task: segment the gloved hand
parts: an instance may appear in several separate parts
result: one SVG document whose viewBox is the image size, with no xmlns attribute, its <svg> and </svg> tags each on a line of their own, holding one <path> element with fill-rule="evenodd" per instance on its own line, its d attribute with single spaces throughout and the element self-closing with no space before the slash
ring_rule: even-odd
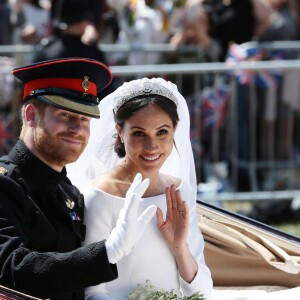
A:
<svg viewBox="0 0 300 300">
<path fill-rule="evenodd" d="M 135 177 L 135 178 L 126 194 L 124 206 L 121 211 L 116 226 L 113 230 L 105 243 L 108 259 L 110 263 L 116 263 L 123 257 L 130 253 L 133 249 L 147 225 L 155 213 L 157 208 L 155 205 L 150 206 L 144 210 L 142 214 L 138 217 L 138 207 L 142 196 L 148 187 L 149 185 L 149 179 L 142 180 L 142 176 L 139 172 Z"/>
</svg>

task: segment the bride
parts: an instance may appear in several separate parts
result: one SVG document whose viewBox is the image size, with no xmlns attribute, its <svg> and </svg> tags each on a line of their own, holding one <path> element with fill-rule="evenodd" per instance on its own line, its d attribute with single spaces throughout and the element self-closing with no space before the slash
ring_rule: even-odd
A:
<svg viewBox="0 0 300 300">
<path fill-rule="evenodd" d="M 100 102 L 101 121 L 92 121 L 90 143 L 78 162 L 68 166 L 68 175 L 74 184 L 84 191 L 85 201 L 85 222 L 87 229 L 85 244 L 107 238 L 115 226 L 120 212 L 124 204 L 125 195 L 137 173 L 141 173 L 143 177 L 151 180 L 139 206 L 140 212 L 150 205 L 157 205 L 156 216 L 149 223 L 132 252 L 117 263 L 119 279 L 86 289 L 86 299 L 124 299 L 140 285 L 145 285 L 149 280 L 157 289 L 172 290 L 180 296 L 189 296 L 197 292 L 204 295 L 207 300 L 211 298 L 212 284 L 211 275 L 204 258 L 204 240 L 197 225 L 196 200 L 196 179 L 193 155 L 189 137 L 190 119 L 186 101 L 178 91 L 176 85 L 161 78 L 144 78 L 125 83 L 115 91 Z"/>
</svg>

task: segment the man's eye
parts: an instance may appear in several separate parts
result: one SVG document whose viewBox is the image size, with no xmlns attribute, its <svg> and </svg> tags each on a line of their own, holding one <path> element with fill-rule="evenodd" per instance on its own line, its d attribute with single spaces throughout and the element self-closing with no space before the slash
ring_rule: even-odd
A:
<svg viewBox="0 0 300 300">
<path fill-rule="evenodd" d="M 81 117 L 81 121 L 86 122 L 88 122 L 90 119 L 87 117 Z"/>
</svg>

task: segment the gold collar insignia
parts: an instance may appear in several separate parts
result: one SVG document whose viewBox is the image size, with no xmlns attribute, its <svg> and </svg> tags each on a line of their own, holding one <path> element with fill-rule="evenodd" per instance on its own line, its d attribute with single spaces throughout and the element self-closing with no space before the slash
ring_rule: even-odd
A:
<svg viewBox="0 0 300 300">
<path fill-rule="evenodd" d="M 69 209 L 73 209 L 75 205 L 74 201 L 71 200 L 67 198 L 68 199 L 64 202 L 66 202 L 66 205 Z"/>
<path fill-rule="evenodd" d="M 0 174 L 5 175 L 7 175 L 8 171 L 8 170 L 3 167 L 0 167 Z"/>
</svg>

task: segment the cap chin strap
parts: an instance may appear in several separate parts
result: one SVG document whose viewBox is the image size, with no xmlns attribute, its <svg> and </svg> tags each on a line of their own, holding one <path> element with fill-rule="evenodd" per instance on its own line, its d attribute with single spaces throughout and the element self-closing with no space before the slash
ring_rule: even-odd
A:
<svg viewBox="0 0 300 300">
<path fill-rule="evenodd" d="M 33 97 L 37 97 L 45 95 L 50 95 L 61 96 L 67 98 L 73 99 L 80 103 L 84 105 L 98 105 L 100 101 L 98 97 L 91 94 L 80 91 L 69 90 L 60 88 L 43 88 L 45 89 L 40 89 L 32 90 L 29 94 L 24 97 L 24 103 Z"/>
</svg>

